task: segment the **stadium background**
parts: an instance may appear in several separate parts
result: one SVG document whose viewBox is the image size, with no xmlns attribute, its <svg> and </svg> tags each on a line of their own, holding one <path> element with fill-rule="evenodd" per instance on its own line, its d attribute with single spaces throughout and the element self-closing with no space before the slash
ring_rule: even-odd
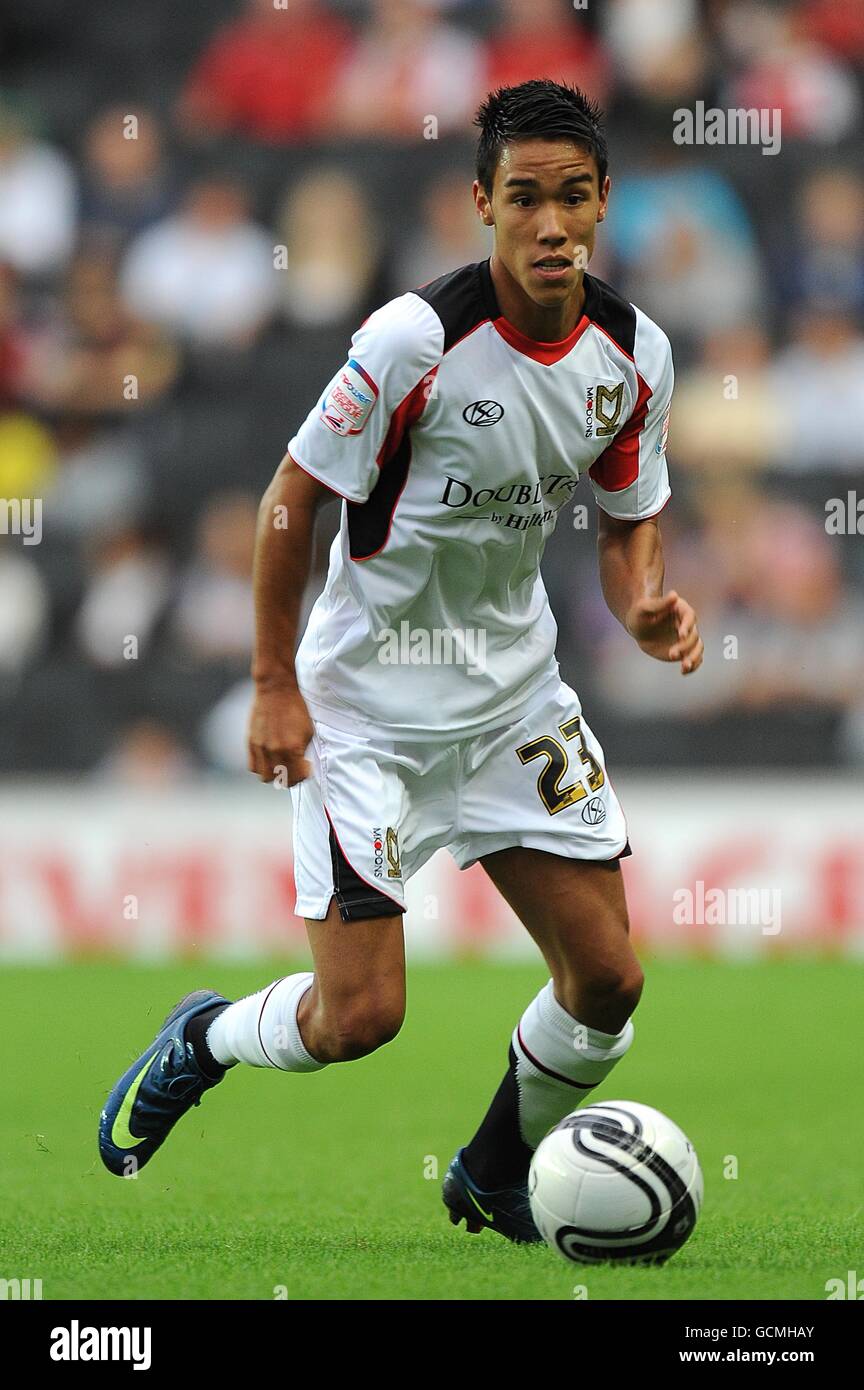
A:
<svg viewBox="0 0 864 1390">
<path fill-rule="evenodd" d="M 864 456 L 864 182 L 861 135 L 864 94 L 864 10 L 852 0 L 752 4 L 752 0 L 605 0 L 578 10 L 563 0 L 339 3 L 257 0 L 179 7 L 164 0 L 7 0 L 0 28 L 0 498 L 42 501 L 41 538 L 0 534 L 1 949 L 8 957 L 108 950 L 146 957 L 203 950 L 233 955 L 304 948 L 302 924 L 293 917 L 288 798 L 244 771 L 252 618 L 250 567 L 257 502 L 292 433 L 343 356 L 352 331 L 377 303 L 490 251 L 471 202 L 474 108 L 492 86 L 544 74 L 579 82 L 607 109 L 613 195 L 591 269 L 640 304 L 671 336 L 677 377 L 668 447 L 674 500 L 662 519 L 669 581 L 696 604 L 707 646 L 704 668 L 693 681 L 643 657 L 607 613 L 598 589 L 591 498 L 587 530 L 563 517 L 545 555 L 545 578 L 560 629 L 559 660 L 602 741 L 629 819 L 634 858 L 625 865 L 637 939 L 660 950 L 766 954 L 819 945 L 856 952 L 864 940 L 864 848 L 856 789 L 864 758 L 864 544 L 852 525 L 837 535 L 825 522 L 833 498 L 854 509 Z M 534 953 L 479 871 L 460 876 L 442 855 L 412 887 L 409 952 Z M 675 144 L 672 112 L 699 102 L 781 110 L 782 149 Z M 781 891 L 783 923 L 674 921 L 672 894 L 697 886 Z M 338 509 L 325 508 L 307 605 L 320 587 Z"/>
</svg>

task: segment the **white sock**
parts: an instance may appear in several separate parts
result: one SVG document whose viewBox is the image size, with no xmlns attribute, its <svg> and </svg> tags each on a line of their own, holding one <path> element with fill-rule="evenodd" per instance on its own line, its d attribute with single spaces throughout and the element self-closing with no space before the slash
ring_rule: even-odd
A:
<svg viewBox="0 0 864 1390">
<path fill-rule="evenodd" d="M 222 1011 L 207 1030 L 206 1042 L 217 1061 L 226 1066 L 236 1062 L 244 1062 L 252 1066 L 276 1068 L 294 1072 L 312 1072 L 329 1064 L 311 1057 L 303 1042 L 297 1021 L 297 1012 L 300 1001 L 311 986 L 314 976 L 313 972 L 304 972 L 282 978 L 257 993 L 241 999 Z"/>
<path fill-rule="evenodd" d="M 535 1148 L 551 1127 L 580 1105 L 590 1091 L 603 1081 L 631 1044 L 634 1034 L 633 1022 L 629 1019 L 619 1034 L 610 1034 L 587 1027 L 567 1013 L 554 997 L 551 978 L 525 1011 L 512 1036 L 512 1044 L 517 1058 L 516 1075 L 519 1097 L 519 1116 L 522 1138 L 529 1147 Z"/>
</svg>

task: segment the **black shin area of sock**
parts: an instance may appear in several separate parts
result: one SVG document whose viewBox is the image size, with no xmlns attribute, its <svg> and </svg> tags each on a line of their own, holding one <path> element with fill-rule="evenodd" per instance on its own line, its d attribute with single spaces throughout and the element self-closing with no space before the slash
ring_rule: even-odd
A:
<svg viewBox="0 0 864 1390">
<path fill-rule="evenodd" d="M 196 1060 L 204 1073 L 211 1079 L 216 1079 L 222 1076 L 228 1068 L 214 1057 L 206 1041 L 206 1033 L 212 1022 L 228 1005 L 220 1004 L 196 1016 L 186 1025 L 186 1039 L 192 1046 Z"/>
<path fill-rule="evenodd" d="M 522 1139 L 519 1124 L 519 1100 L 516 1076 L 516 1057 L 511 1043 L 509 1051 L 509 1067 L 476 1134 L 463 1153 L 463 1162 L 472 1180 L 483 1190 L 490 1191 L 522 1184 L 526 1179 L 533 1151 Z"/>
</svg>

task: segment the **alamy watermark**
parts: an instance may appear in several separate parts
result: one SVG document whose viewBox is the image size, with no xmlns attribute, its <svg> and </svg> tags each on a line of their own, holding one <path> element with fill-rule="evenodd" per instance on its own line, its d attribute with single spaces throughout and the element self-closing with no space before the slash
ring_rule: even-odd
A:
<svg viewBox="0 0 864 1390">
<path fill-rule="evenodd" d="M 486 668 L 486 630 L 481 628 L 432 628 L 412 627 L 408 620 L 402 620 L 398 632 L 391 627 L 383 628 L 377 635 L 379 664 L 388 665 L 464 665 L 470 675 L 482 674 Z"/>
<path fill-rule="evenodd" d="M 151 1363 L 152 1328 L 148 1327 L 110 1326 L 83 1326 L 74 1318 L 69 1326 L 56 1326 L 51 1332 L 50 1359 L 56 1361 L 123 1361 L 132 1363 L 133 1370 L 149 1370 Z"/>
<path fill-rule="evenodd" d="M 19 1301 L 42 1300 L 43 1296 L 42 1278 L 25 1278 L 0 1278 L 0 1301 Z"/>
<path fill-rule="evenodd" d="M 679 145 L 762 145 L 762 155 L 776 155 L 781 149 L 781 108 L 706 108 L 705 101 L 695 102 L 695 109 L 677 108 L 673 114 L 673 141 Z"/>
<path fill-rule="evenodd" d="M 828 1279 L 824 1285 L 827 1300 L 847 1300 L 860 1301 L 864 1300 L 864 1278 L 859 1278 L 856 1270 L 847 1270 L 845 1278 L 836 1277 Z"/>
<path fill-rule="evenodd" d="M 0 535 L 20 535 L 24 545 L 40 544 L 42 537 L 42 498 L 0 498 Z"/>
<path fill-rule="evenodd" d="M 673 922 L 678 925 L 748 925 L 759 926 L 763 935 L 777 935 L 781 929 L 781 890 L 777 888 L 707 888 L 702 879 L 696 881 L 694 889 L 680 888 L 673 892 Z"/>
<path fill-rule="evenodd" d="M 860 498 L 856 491 L 848 490 L 845 498 L 829 498 L 825 504 L 826 517 L 825 522 L 826 533 L 830 535 L 864 535 L 864 497 Z"/>
</svg>

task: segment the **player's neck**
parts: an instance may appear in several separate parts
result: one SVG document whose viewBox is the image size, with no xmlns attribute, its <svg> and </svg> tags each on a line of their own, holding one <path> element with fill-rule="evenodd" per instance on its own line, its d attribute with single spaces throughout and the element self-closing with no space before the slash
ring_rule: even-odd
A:
<svg viewBox="0 0 864 1390">
<path fill-rule="evenodd" d="M 490 274 L 501 314 L 510 324 L 527 337 L 539 342 L 560 342 L 571 334 L 582 318 L 585 301 L 584 272 L 580 272 L 574 293 L 564 303 L 545 309 L 533 302 L 493 253 L 490 259 Z"/>
</svg>

